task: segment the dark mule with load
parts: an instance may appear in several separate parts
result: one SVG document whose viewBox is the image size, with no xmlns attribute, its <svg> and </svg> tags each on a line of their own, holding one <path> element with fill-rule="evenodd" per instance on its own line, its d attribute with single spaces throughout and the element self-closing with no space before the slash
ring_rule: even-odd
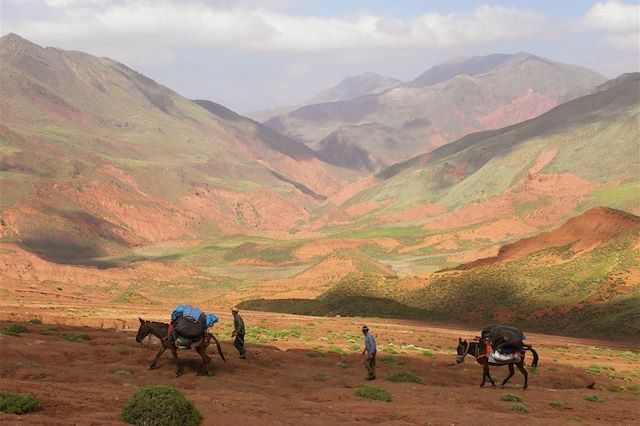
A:
<svg viewBox="0 0 640 426">
<path fill-rule="evenodd" d="M 480 386 L 484 387 L 487 379 L 491 382 L 492 386 L 496 386 L 490 374 L 489 366 L 500 366 L 507 365 L 509 369 L 509 375 L 502 381 L 501 386 L 506 384 L 514 374 L 514 364 L 524 377 L 524 383 L 523 390 L 528 388 L 528 374 L 524 366 L 525 352 L 530 351 L 533 355 L 532 367 L 537 367 L 539 357 L 536 351 L 529 345 L 524 344 L 523 340 L 526 338 L 521 330 L 514 327 L 498 325 L 486 327 L 482 332 L 482 335 L 469 342 L 460 338 L 457 348 L 457 363 L 462 363 L 467 354 L 473 356 L 479 364 L 483 366 L 483 376 Z"/>
<path fill-rule="evenodd" d="M 222 359 L 226 361 L 219 342 L 213 334 L 208 332 L 208 327 L 219 320 L 212 314 L 206 315 L 196 308 L 180 305 L 172 314 L 172 320 L 171 324 L 140 319 L 140 326 L 135 340 L 140 344 L 149 334 L 159 338 L 162 346 L 149 368 L 154 369 L 160 357 L 166 349 L 170 350 L 176 366 L 176 377 L 181 375 L 182 371 L 177 354 L 178 349 L 193 349 L 199 354 L 203 361 L 203 366 L 197 375 L 208 375 L 211 359 L 206 352 L 212 338 L 215 342 L 218 352 Z"/>
</svg>

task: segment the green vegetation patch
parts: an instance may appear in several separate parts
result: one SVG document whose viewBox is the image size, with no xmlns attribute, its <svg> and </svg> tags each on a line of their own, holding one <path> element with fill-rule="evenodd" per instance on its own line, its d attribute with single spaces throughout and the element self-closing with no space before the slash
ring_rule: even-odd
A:
<svg viewBox="0 0 640 426">
<path fill-rule="evenodd" d="M 627 386 L 627 390 L 633 394 L 636 395 L 640 395 L 640 384 L 635 384 L 635 383 Z"/>
<path fill-rule="evenodd" d="M 138 425 L 153 426 L 194 426 L 200 424 L 203 417 L 196 407 L 178 390 L 173 388 L 161 385 L 150 386 L 139 389 L 127 402 L 123 408 L 122 413 L 122 417 L 126 422 Z"/>
<path fill-rule="evenodd" d="M 602 369 L 600 366 L 596 365 L 591 365 L 587 367 L 586 370 L 589 374 L 596 375 L 597 375 L 601 374 L 602 370 Z"/>
<path fill-rule="evenodd" d="M 500 396 L 499 400 L 503 401 L 516 402 L 521 402 L 523 401 L 522 398 L 518 396 L 513 394 L 505 393 Z"/>
<path fill-rule="evenodd" d="M 281 329 L 273 329 L 261 326 L 250 326 L 246 328 L 246 341 L 252 343 L 266 343 L 284 340 L 288 340 L 290 338 L 300 338 L 303 331 L 302 327 L 297 326 Z"/>
<path fill-rule="evenodd" d="M 391 393 L 385 389 L 376 386 L 370 385 L 364 385 L 357 388 L 355 392 L 356 396 L 368 399 L 387 402 L 391 402 L 392 398 Z"/>
<path fill-rule="evenodd" d="M 26 333 L 30 331 L 29 330 L 24 324 L 12 324 L 8 326 L 7 325 L 6 329 L 5 334 L 8 335 L 16 337 L 20 337 L 22 333 Z"/>
<path fill-rule="evenodd" d="M 127 304 L 134 304 L 143 305 L 158 304 L 155 302 L 132 289 L 128 289 L 115 297 L 112 302 L 116 303 Z"/>
<path fill-rule="evenodd" d="M 327 380 L 328 380 L 328 374 L 326 373 L 321 372 L 314 374 L 312 377 L 314 381 L 323 382 Z"/>
<path fill-rule="evenodd" d="M 81 342 L 91 340 L 91 339 L 89 335 L 85 333 L 71 332 L 65 332 L 59 335 L 64 339 L 67 340 L 74 342 Z"/>
<path fill-rule="evenodd" d="M 607 390 L 608 390 L 611 392 L 619 393 L 624 392 L 624 388 L 623 387 L 619 385 L 614 384 L 609 386 L 608 386 Z"/>
<path fill-rule="evenodd" d="M 9 392 L 0 392 L 0 412 L 11 414 L 17 414 L 19 415 L 31 412 L 39 408 L 40 404 L 36 397 L 30 394 L 26 394 Z"/>
<path fill-rule="evenodd" d="M 528 408 L 524 405 L 520 403 L 516 403 L 512 405 L 511 410 L 512 412 L 521 413 L 527 413 L 529 412 Z"/>
<path fill-rule="evenodd" d="M 414 373 L 410 371 L 402 370 L 392 373 L 388 378 L 388 380 L 394 382 L 408 382 L 412 383 L 425 384 L 425 380 Z"/>
<path fill-rule="evenodd" d="M 564 407 L 564 403 L 561 401 L 555 400 L 553 400 L 548 403 L 549 407 L 554 408 L 558 408 L 556 409 L 562 408 Z"/>
<path fill-rule="evenodd" d="M 587 401 L 592 402 L 596 402 L 600 403 L 605 401 L 596 395 L 588 395 L 584 398 Z"/>
<path fill-rule="evenodd" d="M 399 359 L 393 356 L 384 356 L 380 358 L 381 362 L 388 365 L 396 365 L 401 366 L 406 364 L 406 361 L 402 359 Z"/>
</svg>

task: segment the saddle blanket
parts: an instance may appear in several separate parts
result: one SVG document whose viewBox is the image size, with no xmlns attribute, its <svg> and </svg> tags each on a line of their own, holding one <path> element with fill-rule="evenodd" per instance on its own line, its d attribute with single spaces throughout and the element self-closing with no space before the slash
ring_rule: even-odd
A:
<svg viewBox="0 0 640 426">
<path fill-rule="evenodd" d="M 489 363 L 501 365 L 506 364 L 511 364 L 520 362 L 522 358 L 522 354 L 520 352 L 510 353 L 504 354 L 506 353 L 501 353 L 497 351 L 494 351 L 489 354 L 488 359 Z"/>
</svg>

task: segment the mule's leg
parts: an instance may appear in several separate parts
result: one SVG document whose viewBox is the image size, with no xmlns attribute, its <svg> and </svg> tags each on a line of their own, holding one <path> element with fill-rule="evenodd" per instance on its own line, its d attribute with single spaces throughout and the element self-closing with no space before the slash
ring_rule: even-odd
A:
<svg viewBox="0 0 640 426">
<path fill-rule="evenodd" d="M 489 365 L 487 364 L 483 364 L 483 375 L 482 382 L 480 386 L 480 387 L 484 387 L 487 377 L 492 384 L 495 388 L 495 384 L 494 382 L 490 375 L 489 369 Z"/>
<path fill-rule="evenodd" d="M 156 366 L 157 362 L 166 349 L 163 345 L 157 354 L 154 360 L 149 367 L 149 369 L 154 369 Z"/>
<path fill-rule="evenodd" d="M 502 387 L 506 386 L 505 385 L 511 378 L 514 374 L 515 370 L 514 369 L 513 364 L 508 364 L 509 372 L 508 376 L 502 381 L 501 386 Z"/>
<path fill-rule="evenodd" d="M 174 361 L 176 365 L 176 377 L 179 377 L 182 373 L 177 354 L 177 350 L 175 346 L 171 346 L 170 348 L 172 355 Z"/>
<path fill-rule="evenodd" d="M 523 390 L 526 390 L 528 387 L 528 374 L 525 368 L 524 367 L 524 362 L 521 361 L 520 363 L 516 364 L 517 367 L 524 377 L 524 383 Z"/>
<path fill-rule="evenodd" d="M 200 346 L 196 348 L 196 352 L 200 355 L 203 361 L 203 365 L 201 370 L 199 371 L 198 375 L 209 375 L 209 369 L 208 369 L 211 359 L 206 353 L 207 346 Z"/>
<path fill-rule="evenodd" d="M 488 378 L 492 385 L 492 387 L 496 387 L 496 385 L 493 379 L 490 374 L 489 365 L 487 364 L 485 365 L 486 377 Z"/>
</svg>

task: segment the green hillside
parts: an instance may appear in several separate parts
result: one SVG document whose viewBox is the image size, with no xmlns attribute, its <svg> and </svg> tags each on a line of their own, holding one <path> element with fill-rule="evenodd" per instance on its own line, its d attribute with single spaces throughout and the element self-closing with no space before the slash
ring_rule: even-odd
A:
<svg viewBox="0 0 640 426">
<path fill-rule="evenodd" d="M 54 48 L 43 48 L 13 34 L 0 38 L 0 107 L 3 125 L 0 129 L 0 185 L 3 189 L 0 211 L 2 222 L 0 237 L 57 261 L 75 263 L 130 254 L 130 247 L 165 241 L 194 240 L 222 235 L 281 232 L 293 227 L 300 220 L 305 221 L 310 208 L 341 188 L 353 175 L 322 162 L 309 148 L 246 119 L 240 120 L 229 114 L 217 115 L 113 60 Z"/>
<path fill-rule="evenodd" d="M 513 323 L 530 330 L 580 335 L 602 335 L 640 336 L 640 283 L 637 279 L 639 273 L 640 255 L 637 245 L 640 228 L 640 217 L 613 210 L 610 215 L 625 217 L 627 225 L 619 229 L 614 237 L 606 240 L 589 250 L 578 250 L 576 244 L 550 245 L 518 259 L 500 263 L 441 272 L 424 279 L 406 278 L 373 274 L 350 274 L 324 294 L 313 300 L 256 300 L 243 302 L 243 308 L 315 315 L 346 315 L 425 319 L 468 324 L 486 323 L 498 321 Z M 606 227 L 612 217 L 603 215 L 599 222 L 590 217 L 585 225 L 595 228 Z M 563 232 L 562 227 L 551 234 Z M 569 238 L 579 239 L 578 235 Z"/>
</svg>

